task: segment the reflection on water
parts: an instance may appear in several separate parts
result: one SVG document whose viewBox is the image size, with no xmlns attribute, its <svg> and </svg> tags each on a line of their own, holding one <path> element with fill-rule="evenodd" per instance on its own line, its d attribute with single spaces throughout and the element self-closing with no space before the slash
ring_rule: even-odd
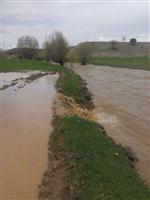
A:
<svg viewBox="0 0 150 200">
<path fill-rule="evenodd" d="M 76 64 L 73 69 L 82 76 L 87 82 L 89 88 L 93 95 L 96 106 L 95 112 L 101 124 L 104 125 L 108 135 L 112 137 L 116 142 L 125 145 L 131 146 L 134 151 L 137 155 L 140 160 L 136 166 L 138 172 L 146 183 L 150 184 L 150 130 L 149 115 L 150 109 L 149 104 L 150 90 L 150 72 L 142 70 L 125 69 L 117 68 L 105 67 L 90 65 L 84 67 Z"/>
<path fill-rule="evenodd" d="M 2 199 L 35 199 L 38 191 L 38 186 L 41 177 L 45 168 L 47 159 L 47 143 L 51 128 L 50 124 L 52 116 L 52 103 L 55 92 L 54 86 L 58 77 L 57 75 L 48 75 L 34 81 L 23 88 L 16 91 L 11 87 L 1 91 L 2 102 L 1 106 L 2 120 L 2 130 L 1 134 L 2 142 L 2 156 L 1 160 L 2 174 L 1 181 L 2 179 Z M 15 78 L 16 78 L 16 75 L 12 73 Z"/>
</svg>

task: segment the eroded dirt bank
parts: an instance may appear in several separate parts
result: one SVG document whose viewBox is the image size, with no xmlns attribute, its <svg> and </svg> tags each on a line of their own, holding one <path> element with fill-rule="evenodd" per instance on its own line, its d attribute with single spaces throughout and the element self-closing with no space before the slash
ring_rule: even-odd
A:
<svg viewBox="0 0 150 200">
<path fill-rule="evenodd" d="M 12 86 L 8 88 L 1 91 L 2 103 L 1 101 L 2 124 L 2 142 L 1 163 L 2 175 L 1 179 L 2 187 L 2 199 L 37 199 L 38 189 L 38 185 L 40 181 L 42 175 L 47 163 L 47 143 L 49 135 L 52 129 L 50 122 L 52 117 L 52 106 L 53 98 L 55 94 L 55 85 L 59 75 L 46 75 L 42 77 L 35 80 L 29 84 L 22 85 L 22 81 L 20 84 L 23 86 L 18 88 L 18 85 Z M 9 77 L 22 78 L 20 76 L 16 77 L 13 73 L 8 75 L 10 81 L 13 80 Z M 24 78 L 27 76 L 23 76 Z"/>
<path fill-rule="evenodd" d="M 96 105 L 94 112 L 98 118 L 99 123 L 103 125 L 106 130 L 108 135 L 114 139 L 117 144 L 121 144 L 124 146 L 130 146 L 139 159 L 139 161 L 135 167 L 137 171 L 140 175 L 146 184 L 150 184 L 150 142 L 149 144 L 150 138 L 149 111 L 150 113 L 149 100 L 150 72 L 142 70 L 137 70 L 116 68 L 97 66 L 92 65 L 82 66 L 78 64 L 74 64 L 74 71 L 78 73 L 88 84 L 88 89 L 92 92 L 94 101 Z"/>
</svg>

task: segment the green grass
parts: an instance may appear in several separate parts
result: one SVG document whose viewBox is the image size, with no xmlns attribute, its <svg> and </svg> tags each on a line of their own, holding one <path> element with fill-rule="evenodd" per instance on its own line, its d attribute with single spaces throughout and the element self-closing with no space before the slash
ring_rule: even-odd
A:
<svg viewBox="0 0 150 200">
<path fill-rule="evenodd" d="M 91 59 L 90 63 L 97 65 L 108 66 L 117 67 L 126 68 L 137 69 L 150 70 L 150 57 L 96 57 Z"/>
<path fill-rule="evenodd" d="M 76 74 L 72 71 L 64 66 L 57 65 L 51 64 L 47 62 L 38 61 L 34 60 L 1 60 L 0 63 L 0 71 L 3 72 L 13 71 L 22 70 L 47 70 L 60 73 L 60 76 L 57 82 L 56 87 L 62 91 L 65 95 L 73 97 L 76 101 L 78 103 L 82 106 L 89 108 L 93 107 L 92 106 L 92 105 L 89 93 L 85 86 L 85 84 L 82 80 L 79 75 Z"/>
<path fill-rule="evenodd" d="M 56 71 L 60 71 L 64 68 L 62 68 L 61 69 L 59 65 L 48 64 L 50 63 L 44 61 L 28 60 L 19 60 L 15 59 L 17 60 L 0 60 L 0 71 L 3 72 L 1 71 L 5 72 L 9 71 L 24 70 L 45 70 Z"/>
<path fill-rule="evenodd" d="M 143 185 L 139 177 L 135 173 L 131 166 L 131 162 L 120 148 L 114 145 L 111 139 L 106 136 L 101 130 L 99 125 L 93 122 L 82 119 L 76 116 L 67 116 L 63 118 L 55 117 L 54 122 L 54 130 L 51 136 L 51 143 L 53 148 L 58 150 L 59 145 L 62 151 L 70 152 L 72 156 L 66 156 L 68 161 L 73 168 L 72 168 L 69 179 L 69 183 L 73 186 L 73 199 L 86 200 L 146 200 L 150 199 L 150 190 Z"/>
</svg>

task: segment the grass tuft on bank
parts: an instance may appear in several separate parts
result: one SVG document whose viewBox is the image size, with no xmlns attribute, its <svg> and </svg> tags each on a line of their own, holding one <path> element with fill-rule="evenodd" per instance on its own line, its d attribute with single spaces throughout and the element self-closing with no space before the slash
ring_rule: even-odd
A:
<svg viewBox="0 0 150 200">
<path fill-rule="evenodd" d="M 75 74 L 74 72 L 67 68 L 68 67 L 48 63 L 48 62 L 32 60 L 1 60 L 0 63 L 0 71 L 3 72 L 13 71 L 30 70 L 40 70 L 47 71 L 58 72 L 60 75 L 56 85 L 57 89 L 62 92 L 66 95 L 71 97 L 74 98 L 75 101 L 83 107 L 92 108 L 93 106 L 90 95 L 86 87 L 86 86 L 85 82 L 81 79 L 79 75 Z"/>
<path fill-rule="evenodd" d="M 82 119 L 76 116 L 68 116 L 64 117 L 55 117 L 54 122 L 53 120 L 54 130 L 50 138 L 52 149 L 54 150 L 60 148 L 61 152 L 65 151 L 71 154 L 65 158 L 71 167 L 70 175 L 67 178 L 68 183 L 73 189 L 73 193 L 70 199 L 87 200 L 146 200 L 150 199 L 150 190 L 143 185 L 140 179 L 133 170 L 131 166 L 131 162 L 122 150 L 114 144 L 110 138 L 108 138 L 101 128 L 97 123 Z"/>
<path fill-rule="evenodd" d="M 146 70 L 150 70 L 150 57 L 95 57 L 91 59 L 90 63 L 92 64 L 104 66 L 108 66 L 124 68 L 139 69 Z"/>
</svg>

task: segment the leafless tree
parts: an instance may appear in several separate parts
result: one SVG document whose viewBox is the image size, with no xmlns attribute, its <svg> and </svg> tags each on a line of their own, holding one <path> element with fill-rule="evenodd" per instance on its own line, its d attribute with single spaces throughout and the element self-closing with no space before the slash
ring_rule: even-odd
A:
<svg viewBox="0 0 150 200">
<path fill-rule="evenodd" d="M 89 42 L 84 42 L 86 43 L 82 43 L 78 45 L 77 49 L 77 53 L 79 61 L 82 65 L 85 65 L 89 60 L 91 55 L 91 51 L 89 46 L 88 43 Z"/>
<path fill-rule="evenodd" d="M 19 38 L 18 41 L 17 46 L 20 59 L 21 58 L 32 59 L 36 52 L 38 48 L 38 42 L 36 38 L 31 36 L 23 36 Z"/>
<path fill-rule="evenodd" d="M 61 32 L 56 31 L 51 34 L 51 35 L 47 37 L 44 43 L 44 46 L 47 60 L 51 59 L 53 61 L 60 64 L 61 65 L 63 65 L 66 59 L 66 57 L 68 50 L 68 43 L 67 41 Z"/>
<path fill-rule="evenodd" d="M 44 41 L 43 46 L 45 54 L 45 58 L 47 62 L 50 60 L 50 50 L 51 52 L 50 44 L 51 42 L 49 41 L 51 41 L 49 37 L 46 37 L 45 42 Z"/>
</svg>

